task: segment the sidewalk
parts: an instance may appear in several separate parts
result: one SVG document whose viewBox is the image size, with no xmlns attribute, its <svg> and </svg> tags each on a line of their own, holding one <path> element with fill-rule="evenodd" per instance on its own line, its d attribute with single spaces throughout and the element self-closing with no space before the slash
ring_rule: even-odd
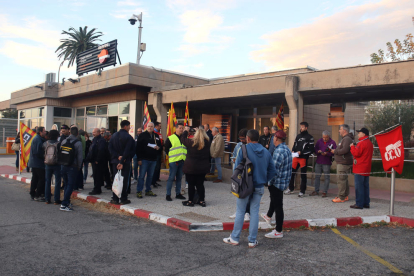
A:
<svg viewBox="0 0 414 276">
<path fill-rule="evenodd" d="M 161 175 L 161 187 L 153 190 L 158 196 L 156 197 L 145 197 L 141 199 L 136 198 L 136 184 L 132 184 L 129 199 L 133 202 L 128 207 L 133 208 L 137 208 L 165 216 L 179 219 L 191 223 L 206 223 L 210 224 L 228 222 L 234 222 L 228 217 L 236 212 L 236 198 L 230 192 L 230 184 L 224 183 L 214 183 L 210 181 L 205 182 L 207 208 L 199 206 L 191 207 L 185 207 L 181 204 L 181 200 L 176 200 L 173 195 L 173 201 L 169 202 L 165 200 L 167 175 Z M 296 220 L 349 217 L 383 216 L 389 214 L 389 200 L 383 200 L 389 198 L 389 191 L 375 191 L 371 190 L 371 209 L 356 210 L 348 207 L 356 202 L 355 201 L 352 193 L 349 202 L 336 204 L 331 202 L 335 195 L 335 189 L 331 189 L 328 198 L 321 198 L 320 196 L 299 198 L 297 190 L 293 195 L 284 196 L 284 206 L 285 220 Z M 395 215 L 408 218 L 414 218 L 414 203 L 407 202 L 407 198 L 414 197 L 414 194 L 396 194 Z M 6 158 L 4 157 L 0 159 L 0 174 L 11 174 L 16 175 L 13 167 L 14 158 Z M 270 200 L 268 190 L 265 188 L 265 193 L 262 198 L 260 212 L 267 212 Z M 88 177 L 87 182 L 84 186 L 85 190 L 79 193 L 86 195 L 93 189 L 93 181 L 91 177 Z M 108 201 L 111 200 L 112 192 L 103 188 L 103 192 L 98 197 Z M 30 179 L 31 173 L 22 173 L 22 177 Z M 93 172 L 90 167 L 89 175 Z M 265 222 L 261 217 L 260 222 Z"/>
</svg>

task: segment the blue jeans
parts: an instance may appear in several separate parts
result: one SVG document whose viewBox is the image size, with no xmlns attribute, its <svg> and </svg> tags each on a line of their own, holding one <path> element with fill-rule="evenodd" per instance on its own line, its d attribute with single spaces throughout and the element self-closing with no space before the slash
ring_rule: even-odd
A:
<svg viewBox="0 0 414 276">
<path fill-rule="evenodd" d="M 136 154 L 133 158 L 133 177 L 136 181 L 138 178 L 138 162 Z"/>
<path fill-rule="evenodd" d="M 16 163 L 15 161 L 16 168 L 19 168 L 19 151 L 15 151 L 16 155 Z"/>
<path fill-rule="evenodd" d="M 176 195 L 182 194 L 181 193 L 181 184 L 183 172 L 183 169 L 184 161 L 180 160 L 182 161 L 169 163 L 170 168 L 169 169 L 169 177 L 167 183 L 167 195 L 171 195 L 172 186 L 175 178 L 176 180 Z"/>
<path fill-rule="evenodd" d="M 88 162 L 84 160 L 83 169 L 84 170 L 83 173 L 83 180 L 87 181 L 85 180 L 87 180 L 88 172 L 89 162 Z"/>
<path fill-rule="evenodd" d="M 358 207 L 369 206 L 370 202 L 369 191 L 369 176 L 365 176 L 357 174 L 354 174 L 355 189 L 356 199 L 356 204 Z"/>
<path fill-rule="evenodd" d="M 215 169 L 215 167 L 217 167 L 218 175 L 218 179 L 221 180 L 222 178 L 222 174 L 221 161 L 221 157 L 216 157 L 218 158 L 212 158 L 211 174 L 212 172 L 214 175 Z"/>
<path fill-rule="evenodd" d="M 61 166 L 61 171 L 64 181 L 66 181 L 64 188 L 64 198 L 62 202 L 63 207 L 64 206 L 68 206 L 70 203 L 70 198 L 72 194 L 76 179 L 79 171 L 77 167 L 63 166 Z"/>
<path fill-rule="evenodd" d="M 45 179 L 46 183 L 45 188 L 45 197 L 46 201 L 50 201 L 51 199 L 51 185 L 52 175 L 56 176 L 55 177 L 55 181 L 54 200 L 55 202 L 60 200 L 61 177 L 61 166 L 59 165 L 45 165 Z"/>
<path fill-rule="evenodd" d="M 154 172 L 155 171 L 156 161 L 142 160 L 142 165 L 140 166 L 138 182 L 137 188 L 137 192 L 142 192 L 144 185 L 144 180 L 146 174 L 147 176 L 145 184 L 146 188 L 145 192 L 147 192 L 151 191 L 151 185 Z"/>
<path fill-rule="evenodd" d="M 256 188 L 251 196 L 243 199 L 237 197 L 237 205 L 236 216 L 233 230 L 231 234 L 231 238 L 239 243 L 241 231 L 243 227 L 247 204 L 250 202 L 250 220 L 248 241 L 251 243 L 255 242 L 257 237 L 259 221 L 259 214 L 260 202 L 262 197 L 264 193 L 264 187 Z"/>
</svg>

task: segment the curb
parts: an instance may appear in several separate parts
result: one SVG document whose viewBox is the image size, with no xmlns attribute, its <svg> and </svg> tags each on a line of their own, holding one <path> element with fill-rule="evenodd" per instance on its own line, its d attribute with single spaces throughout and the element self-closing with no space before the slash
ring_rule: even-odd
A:
<svg viewBox="0 0 414 276">
<path fill-rule="evenodd" d="M 77 198 L 93 203 L 103 203 L 120 210 L 125 211 L 137 217 L 147 219 L 170 227 L 188 232 L 226 231 L 230 231 L 233 230 L 234 222 L 206 223 L 192 223 L 175 218 L 166 216 L 149 211 L 137 208 L 133 208 L 127 205 L 115 205 L 110 203 L 110 201 L 78 192 L 79 191 L 74 191 L 71 196 Z M 337 227 L 356 226 L 363 224 L 372 224 L 372 223 L 384 221 L 388 223 L 394 222 L 412 227 L 414 227 L 414 219 L 384 215 L 382 216 L 352 217 L 317 219 L 289 220 L 285 220 L 283 224 L 283 228 L 290 229 L 331 226 Z M 29 184 L 32 180 L 27 178 L 16 175 L 1 174 L 0 176 Z M 275 227 L 263 222 L 259 222 L 259 229 L 265 230 L 274 228 Z M 248 229 L 250 224 L 246 221 L 243 225 L 243 229 Z"/>
</svg>

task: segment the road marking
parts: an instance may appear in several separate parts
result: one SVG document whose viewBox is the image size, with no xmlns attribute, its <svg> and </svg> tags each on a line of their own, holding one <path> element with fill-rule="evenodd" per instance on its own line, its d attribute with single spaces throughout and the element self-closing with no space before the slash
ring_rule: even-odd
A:
<svg viewBox="0 0 414 276">
<path fill-rule="evenodd" d="M 341 232 L 337 229 L 333 228 L 331 230 L 342 238 L 350 243 L 354 246 L 359 250 L 361 251 L 372 258 L 388 268 L 393 272 L 399 274 L 404 275 L 404 273 L 400 270 L 394 266 L 383 259 L 367 250 L 357 243 L 350 238 L 340 233 Z"/>
</svg>

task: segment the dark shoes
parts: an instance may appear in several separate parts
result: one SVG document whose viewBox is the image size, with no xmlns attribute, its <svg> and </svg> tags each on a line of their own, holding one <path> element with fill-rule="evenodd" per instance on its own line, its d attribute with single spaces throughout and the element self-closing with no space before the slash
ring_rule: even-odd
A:
<svg viewBox="0 0 414 276">
<path fill-rule="evenodd" d="M 145 196 L 150 196 L 154 197 L 158 196 L 151 191 L 147 191 L 149 192 L 145 192 Z"/>
<path fill-rule="evenodd" d="M 137 198 L 143 198 L 142 193 L 143 192 L 137 192 L 136 194 Z"/>
<path fill-rule="evenodd" d="M 50 201 L 45 201 L 46 204 L 51 204 L 53 203 L 49 200 Z"/>
<path fill-rule="evenodd" d="M 358 205 L 354 204 L 355 205 L 351 205 L 350 208 L 357 209 L 363 209 L 363 207 L 359 207 Z"/>
<path fill-rule="evenodd" d="M 313 191 L 313 192 L 308 195 L 312 196 L 319 196 L 319 192 Z"/>
<path fill-rule="evenodd" d="M 162 187 L 159 183 L 154 183 L 153 186 L 155 188 Z"/>
<path fill-rule="evenodd" d="M 166 195 L 166 200 L 168 201 L 172 201 L 172 199 L 170 195 Z"/>
<path fill-rule="evenodd" d="M 186 198 L 182 195 L 181 194 L 177 194 L 175 198 L 178 199 L 180 199 L 185 200 Z"/>
<path fill-rule="evenodd" d="M 223 181 L 221 179 L 217 179 L 212 182 L 214 183 L 219 183 Z"/>
<path fill-rule="evenodd" d="M 323 198 L 327 197 L 327 193 L 323 192 L 322 195 Z"/>
<path fill-rule="evenodd" d="M 189 201 L 184 201 L 182 202 L 183 206 L 192 207 L 194 207 L 194 203 Z"/>
<path fill-rule="evenodd" d="M 54 202 L 54 205 L 61 205 L 62 203 L 62 201 L 60 200 L 58 200 Z"/>
<path fill-rule="evenodd" d="M 100 192 L 95 191 L 91 191 L 90 193 L 89 191 L 89 195 L 98 195 L 102 193 L 103 192 L 98 191 Z"/>
<path fill-rule="evenodd" d="M 369 209 L 370 207 L 370 205 L 364 205 L 363 208 L 365 208 Z"/>
<path fill-rule="evenodd" d="M 128 200 L 124 200 L 119 203 L 122 205 L 124 205 L 132 203 L 131 202 L 131 201 L 127 199 Z"/>
<path fill-rule="evenodd" d="M 43 197 L 36 197 L 35 196 L 34 201 L 41 202 L 46 202 L 45 198 Z"/>
<path fill-rule="evenodd" d="M 119 201 L 116 201 L 112 199 L 110 202 L 112 204 L 116 205 L 120 205 Z"/>
</svg>

